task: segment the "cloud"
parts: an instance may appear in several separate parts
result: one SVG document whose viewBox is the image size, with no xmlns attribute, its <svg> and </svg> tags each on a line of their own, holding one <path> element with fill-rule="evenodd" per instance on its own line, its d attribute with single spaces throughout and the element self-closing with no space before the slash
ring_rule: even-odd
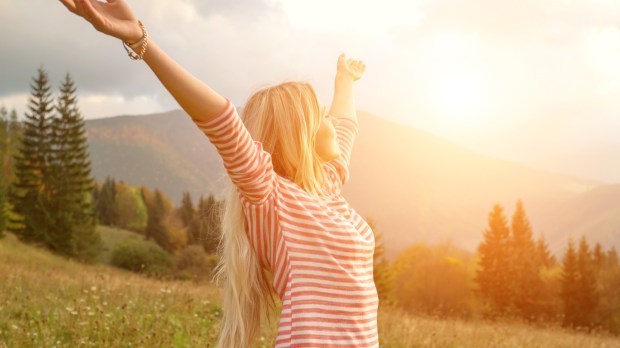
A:
<svg viewBox="0 0 620 348">
<path fill-rule="evenodd" d="M 153 38 L 169 55 L 189 71 L 237 104 L 242 104 L 253 91 L 262 86 L 288 80 L 309 80 L 324 103 L 330 103 L 337 55 L 342 52 L 365 60 L 368 70 L 356 91 L 358 107 L 394 120 L 444 136 L 490 155 L 552 165 L 557 153 L 590 153 L 584 141 L 571 141 L 587 123 L 588 139 L 608 135 L 605 130 L 616 129 L 620 99 L 620 0 L 523 0 L 517 1 L 463 0 L 387 0 L 381 3 L 360 1 L 245 0 L 217 1 L 183 0 L 130 0 L 130 4 Z M 0 1 L 0 38 L 3 63 L 0 67 L 0 104 L 15 105 L 29 93 L 29 84 L 38 67 L 45 66 L 55 90 L 66 72 L 71 73 L 77 85 L 82 110 L 87 117 L 101 117 L 118 113 L 143 113 L 173 109 L 178 105 L 144 63 L 129 60 L 118 40 L 99 34 L 83 20 L 71 14 L 58 1 L 30 0 L 26 1 Z M 439 108 L 443 86 L 454 96 L 474 82 L 480 91 L 464 93 L 459 98 L 488 96 L 488 106 L 472 109 L 481 114 L 476 122 L 453 122 L 441 115 L 441 110 L 459 110 L 460 105 Z M 547 145 L 550 139 L 561 145 L 561 149 L 553 149 Z M 595 142 L 600 150 L 609 153 L 602 142 Z M 443 39 L 445 47 L 433 52 Z"/>
</svg>

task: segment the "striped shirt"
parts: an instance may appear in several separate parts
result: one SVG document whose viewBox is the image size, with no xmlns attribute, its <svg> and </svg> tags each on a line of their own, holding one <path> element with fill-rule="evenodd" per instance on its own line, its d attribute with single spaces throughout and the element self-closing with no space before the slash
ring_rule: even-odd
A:
<svg viewBox="0 0 620 348">
<path fill-rule="evenodd" d="M 232 103 L 228 100 L 226 110 L 207 122 L 193 121 L 215 146 L 232 181 L 237 187 L 246 217 L 248 237 L 262 265 L 273 271 L 273 289 L 283 301 L 275 347 L 378 347 L 377 316 L 378 298 L 373 276 L 374 235 L 370 227 L 341 195 L 342 185 L 348 181 L 350 153 L 358 128 L 357 122 L 349 119 L 339 119 L 336 130 L 341 156 L 325 165 L 327 194 L 321 199 L 311 196 L 296 184 L 274 172 L 270 154 L 263 150 L 261 143 L 252 139 Z"/>
</svg>

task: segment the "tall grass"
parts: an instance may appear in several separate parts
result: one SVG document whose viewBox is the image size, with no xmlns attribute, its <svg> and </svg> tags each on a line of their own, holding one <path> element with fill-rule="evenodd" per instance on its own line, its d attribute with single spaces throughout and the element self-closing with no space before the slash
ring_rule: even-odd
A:
<svg viewBox="0 0 620 348">
<path fill-rule="evenodd" d="M 0 241 L 0 347 L 213 347 L 218 333 L 221 310 L 218 290 L 211 285 L 180 281 L 164 281 L 141 276 L 104 265 L 82 265 L 53 255 L 46 251 L 22 244 L 10 234 Z M 379 314 L 381 347 L 620 347 L 620 340 L 610 336 L 575 333 L 558 328 L 537 328 L 517 323 L 500 323 L 468 322 L 449 319 L 413 317 L 397 309 L 381 308 Z M 264 325 L 257 347 L 273 347 L 278 317 L 274 316 L 273 325 Z"/>
</svg>

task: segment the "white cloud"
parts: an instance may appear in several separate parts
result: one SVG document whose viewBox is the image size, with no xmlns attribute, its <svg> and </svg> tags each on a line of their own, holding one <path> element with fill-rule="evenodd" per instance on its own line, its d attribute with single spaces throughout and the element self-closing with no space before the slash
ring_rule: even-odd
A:
<svg viewBox="0 0 620 348">
<path fill-rule="evenodd" d="M 359 108 L 453 139 L 489 155 L 540 164 L 575 173 L 575 166 L 570 163 L 571 153 L 607 153 L 609 163 L 620 155 L 620 146 L 606 130 L 616 129 L 620 100 L 620 0 L 522 0 L 516 1 L 388 0 L 384 1 L 220 0 L 131 0 L 130 4 L 146 25 L 153 39 L 184 67 L 240 106 L 257 87 L 286 80 L 311 80 L 324 104 L 330 102 L 337 55 L 342 52 L 365 60 L 368 71 L 356 89 Z M 67 12 L 59 2 L 46 0 L 0 1 L 0 36 L 3 63 L 0 67 L 0 103 L 24 111 L 31 77 L 42 64 L 49 73 L 52 86 L 56 88 L 65 73 L 71 72 L 78 88 L 81 109 L 86 117 L 102 117 L 119 114 L 139 114 L 169 110 L 178 106 L 143 62 L 130 62 L 118 41 L 95 32 L 89 24 Z M 471 110 L 449 127 L 444 126 L 450 120 L 440 113 L 456 113 L 465 107 Z M 597 176 L 620 180 L 613 169 L 602 170 Z M 441 108 L 436 107 L 445 98 L 460 101 Z M 480 113 L 475 127 L 464 117 Z M 433 42 L 441 43 L 435 53 L 428 47 Z M 441 41 L 441 37 L 452 37 L 452 43 Z"/>
</svg>

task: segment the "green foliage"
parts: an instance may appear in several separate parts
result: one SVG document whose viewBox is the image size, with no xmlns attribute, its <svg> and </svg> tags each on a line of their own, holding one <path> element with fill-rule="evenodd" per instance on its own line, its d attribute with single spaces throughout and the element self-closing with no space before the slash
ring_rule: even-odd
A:
<svg viewBox="0 0 620 348">
<path fill-rule="evenodd" d="M 128 229 L 133 231 L 142 233 L 145 229 L 147 224 L 147 210 L 139 190 L 126 184 L 121 181 L 117 183 L 116 182 L 114 208 L 114 217 L 115 219 L 113 225 L 124 229 Z"/>
<path fill-rule="evenodd" d="M 579 294 L 578 296 L 579 288 L 578 284 L 579 272 L 577 256 L 572 238 L 568 243 L 568 247 L 564 256 L 562 263 L 562 285 L 560 294 L 563 304 L 564 319 L 563 323 L 568 326 L 572 326 L 579 321 Z"/>
<path fill-rule="evenodd" d="M 24 123 L 19 150 L 14 156 L 16 180 L 12 184 L 10 192 L 10 201 L 14 211 L 10 215 L 8 228 L 22 240 L 42 244 L 59 254 L 87 262 L 92 262 L 97 258 L 96 254 L 101 248 L 101 243 L 95 227 L 96 222 L 93 202 L 90 196 L 93 182 L 91 175 L 87 141 L 85 134 L 84 121 L 77 107 L 76 89 L 69 74 L 62 83 L 56 105 L 52 105 L 52 100 L 47 73 L 41 67 L 37 77 L 33 79 L 32 91 Z M 19 127 L 9 126 L 9 132 L 15 135 Z"/>
<path fill-rule="evenodd" d="M 155 242 L 165 250 L 172 252 L 172 245 L 169 232 L 164 220 L 167 214 L 166 202 L 161 191 L 157 190 L 152 194 L 143 188 L 141 191 L 147 208 L 148 214 L 147 223 L 145 233 L 146 238 L 154 240 Z"/>
<path fill-rule="evenodd" d="M 173 263 L 172 256 L 156 244 L 151 242 L 137 241 L 126 241 L 117 246 L 112 253 L 111 262 L 114 266 L 136 272 L 145 274 L 150 276 L 161 277 L 169 276 L 172 269 Z"/>
<path fill-rule="evenodd" d="M 11 191 L 10 200 L 14 207 L 16 220 L 9 224 L 9 229 L 21 240 L 49 245 L 50 239 L 46 232 L 47 222 L 46 217 L 50 214 L 44 210 L 50 205 L 50 192 L 46 189 L 51 187 L 49 180 L 53 177 L 50 172 L 49 158 L 51 151 L 51 125 L 53 114 L 52 96 L 47 73 L 44 69 L 40 68 L 31 86 L 31 95 L 23 124 L 23 136 L 20 148 L 14 159 L 15 165 L 16 180 Z"/>
<path fill-rule="evenodd" d="M 482 298 L 487 300 L 491 304 L 494 313 L 500 313 L 508 311 L 512 301 L 512 297 L 510 285 L 509 262 L 510 253 L 509 244 L 510 231 L 501 205 L 496 204 L 488 217 L 488 227 L 484 232 L 484 241 L 478 246 L 478 251 L 480 258 L 480 266 L 476 275 L 475 280 L 478 286 L 478 293 Z"/>
<path fill-rule="evenodd" d="M 178 215 L 182 223 L 186 228 L 187 238 L 188 244 L 195 244 L 200 243 L 200 219 L 198 215 L 198 211 L 194 207 L 191 196 L 189 192 L 184 192 L 181 204 L 176 214 Z"/>
<path fill-rule="evenodd" d="M 467 265 L 469 261 L 464 255 L 452 247 L 445 245 L 432 247 L 421 244 L 416 244 L 399 255 L 392 265 L 391 271 L 393 275 L 392 291 L 398 306 L 413 313 L 439 314 L 450 316 L 468 316 L 471 293 Z"/>
<path fill-rule="evenodd" d="M 510 285 L 512 296 L 512 301 L 518 315 L 527 319 L 537 317 L 541 311 L 541 304 L 538 302 L 544 297 L 542 282 L 539 277 L 539 271 L 541 267 L 530 223 L 528 219 L 522 202 L 519 200 L 516 205 L 516 208 L 511 220 L 511 233 L 509 241 L 509 258 L 506 270 L 510 275 Z"/>
<path fill-rule="evenodd" d="M 117 220 L 116 215 L 115 203 L 116 199 L 116 184 L 114 179 L 108 176 L 98 192 L 96 199 L 96 204 L 97 214 L 99 219 L 99 223 L 103 225 L 112 226 L 117 225 L 116 220 Z"/>
</svg>

